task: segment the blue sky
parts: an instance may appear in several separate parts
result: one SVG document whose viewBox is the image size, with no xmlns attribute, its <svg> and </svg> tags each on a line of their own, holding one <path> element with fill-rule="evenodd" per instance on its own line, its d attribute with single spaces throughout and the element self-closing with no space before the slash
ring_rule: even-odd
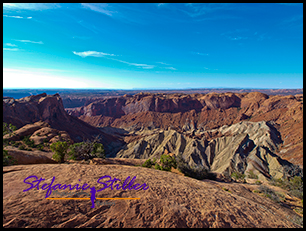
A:
<svg viewBox="0 0 306 231">
<path fill-rule="evenodd" d="M 4 88 L 83 88 L 106 89 L 131 89 L 135 88 L 152 89 L 213 88 L 219 87 L 230 88 L 303 88 L 303 4 L 286 3 L 260 4 L 244 4 L 206 3 L 202 4 L 160 3 L 137 4 L 75 3 L 70 4 L 16 3 L 3 3 L 3 80 Z"/>
</svg>

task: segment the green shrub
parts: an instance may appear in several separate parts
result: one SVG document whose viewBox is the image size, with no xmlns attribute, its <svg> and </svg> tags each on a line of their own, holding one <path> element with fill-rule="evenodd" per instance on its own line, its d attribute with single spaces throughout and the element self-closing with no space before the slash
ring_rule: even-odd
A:
<svg viewBox="0 0 306 231">
<path fill-rule="evenodd" d="M 177 168 L 177 164 L 175 158 L 170 156 L 170 155 L 163 154 L 160 159 L 161 164 L 162 166 L 162 170 L 169 171 L 171 170 L 171 167 L 176 168 Z"/>
<path fill-rule="evenodd" d="M 256 181 L 255 182 L 256 185 L 261 185 L 262 183 L 262 182 L 258 180 Z"/>
<path fill-rule="evenodd" d="M 34 148 L 35 146 L 34 141 L 32 140 L 30 140 L 30 136 L 25 136 L 22 141 L 27 145 L 30 147 Z"/>
<path fill-rule="evenodd" d="M 156 162 L 154 168 L 158 170 L 163 170 L 162 166 L 161 166 L 157 163 Z"/>
<path fill-rule="evenodd" d="M 6 124 L 8 123 L 3 122 L 3 136 L 7 134 L 10 134 L 10 137 L 16 129 L 17 131 L 17 127 L 11 124 Z"/>
<path fill-rule="evenodd" d="M 243 174 L 239 172 L 233 172 L 231 175 L 231 177 L 236 179 L 237 180 L 243 180 L 245 178 L 245 174 Z"/>
<path fill-rule="evenodd" d="M 44 145 L 43 144 L 39 144 L 38 146 L 37 144 L 37 147 L 40 151 L 44 151 Z"/>
<path fill-rule="evenodd" d="M 222 187 L 222 190 L 232 193 L 230 190 L 224 187 Z"/>
<path fill-rule="evenodd" d="M 8 154 L 8 151 L 3 149 L 3 166 L 14 165 L 12 164 L 17 164 L 17 160 L 12 157 L 12 156 Z"/>
<path fill-rule="evenodd" d="M 274 190 L 273 190 L 266 186 L 262 185 L 260 185 L 258 189 L 261 193 L 262 193 L 267 197 L 276 202 L 280 202 L 281 201 L 279 197 Z"/>
<path fill-rule="evenodd" d="M 20 150 L 26 150 L 26 149 L 25 145 L 21 145 L 17 148 Z"/>
<path fill-rule="evenodd" d="M 59 141 L 54 143 L 50 146 L 51 149 L 54 153 L 55 154 L 51 157 L 58 162 L 63 163 L 64 161 L 65 156 L 67 153 L 68 148 L 68 144 L 67 142 L 63 142 Z"/>
<path fill-rule="evenodd" d="M 154 164 L 155 163 L 150 160 L 152 159 L 147 159 L 144 163 L 143 165 L 142 163 L 142 167 L 144 167 L 151 168 Z"/>
<path fill-rule="evenodd" d="M 96 157 L 101 158 L 105 158 L 105 153 L 104 148 L 102 144 L 97 142 L 100 140 L 99 137 L 96 137 L 92 142 L 88 140 L 85 142 L 76 143 L 74 144 L 69 147 L 70 150 L 68 154 L 70 156 L 69 159 L 80 160 L 88 160 Z"/>
<path fill-rule="evenodd" d="M 7 146 L 10 142 L 8 139 L 3 139 L 3 145 Z"/>
<path fill-rule="evenodd" d="M 257 175 L 252 172 L 254 171 L 249 171 L 248 174 L 249 172 L 248 178 L 253 179 L 258 179 L 258 176 Z"/>
<path fill-rule="evenodd" d="M 303 181 L 302 177 L 298 176 L 295 176 L 289 179 L 280 179 L 282 178 L 276 179 L 271 179 L 270 184 L 280 187 L 287 190 L 290 195 L 297 197 L 300 199 L 304 198 L 303 197 Z"/>
</svg>

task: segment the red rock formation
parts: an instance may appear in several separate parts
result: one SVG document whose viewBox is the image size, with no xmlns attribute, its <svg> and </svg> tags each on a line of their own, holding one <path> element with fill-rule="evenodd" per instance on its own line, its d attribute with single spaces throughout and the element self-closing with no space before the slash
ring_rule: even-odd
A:
<svg viewBox="0 0 306 231">
<path fill-rule="evenodd" d="M 91 139 L 95 136 L 100 135 L 106 150 L 111 148 L 109 146 L 111 142 L 115 142 L 118 140 L 112 136 L 104 133 L 98 129 L 75 117 L 68 115 L 64 108 L 61 97 L 57 94 L 51 96 L 44 93 L 43 94 L 32 96 L 27 97 L 17 100 L 11 99 L 3 100 L 3 122 L 10 123 L 14 124 L 18 128 L 30 123 L 34 123 L 40 121 L 48 123 L 50 127 L 56 129 L 60 131 L 66 131 L 74 142 L 79 142 L 85 139 Z"/>
<path fill-rule="evenodd" d="M 255 122 L 260 121 L 273 121 L 276 127 L 279 131 L 284 142 L 278 153 L 281 157 L 291 162 L 302 166 L 303 152 L 303 146 L 302 142 L 303 138 L 303 117 L 302 113 L 303 109 L 303 95 L 301 94 L 294 96 L 267 95 L 259 92 L 252 92 L 248 93 L 216 93 L 187 95 L 183 94 L 140 93 L 133 96 L 127 95 L 121 97 L 105 99 L 93 102 L 87 106 L 67 110 L 68 114 L 73 115 L 94 126 L 101 127 L 109 126 L 127 128 L 131 129 L 144 127 L 159 128 L 167 129 L 169 127 L 179 130 L 185 130 L 202 129 L 206 130 L 220 127 L 224 125 L 230 125 L 240 121 L 247 120 Z"/>
</svg>

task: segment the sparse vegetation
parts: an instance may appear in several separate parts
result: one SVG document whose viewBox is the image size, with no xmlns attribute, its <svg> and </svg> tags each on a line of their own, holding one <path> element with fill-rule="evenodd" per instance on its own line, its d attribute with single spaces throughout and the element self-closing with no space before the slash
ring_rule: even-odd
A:
<svg viewBox="0 0 306 231">
<path fill-rule="evenodd" d="M 258 175 L 254 174 L 253 171 L 249 171 L 248 174 L 248 176 L 247 177 L 251 179 L 258 179 Z"/>
<path fill-rule="evenodd" d="M 155 163 L 154 168 L 158 170 L 162 170 L 162 166 L 161 166 L 157 163 Z"/>
<path fill-rule="evenodd" d="M 55 152 L 53 156 L 51 157 L 58 162 L 63 163 L 64 161 L 65 155 L 67 154 L 68 144 L 67 142 L 63 142 L 60 141 L 53 143 L 50 147 L 53 152 Z"/>
<path fill-rule="evenodd" d="M 30 140 L 30 136 L 25 136 L 22 140 L 25 144 L 32 148 L 35 148 L 35 145 L 33 140 Z"/>
<path fill-rule="evenodd" d="M 101 158 L 105 158 L 105 153 L 104 148 L 102 144 L 97 142 L 101 139 L 98 137 L 94 137 L 96 138 L 92 141 L 87 140 L 86 142 L 75 143 L 69 147 L 70 150 L 68 154 L 70 156 L 69 159 L 80 160 L 88 160 L 96 157 Z"/>
<path fill-rule="evenodd" d="M 19 146 L 18 149 L 21 150 L 26 150 L 25 144 L 24 146 L 23 144 Z"/>
<path fill-rule="evenodd" d="M 262 193 L 267 197 L 276 202 L 280 202 L 281 201 L 279 197 L 275 191 L 268 187 L 264 185 L 260 185 L 258 189 L 260 193 L 261 192 Z"/>
<path fill-rule="evenodd" d="M 3 149 L 3 166 L 14 165 L 12 164 L 17 164 L 17 160 L 12 157 L 12 156 L 8 154 L 8 151 Z"/>
<path fill-rule="evenodd" d="M 232 193 L 230 190 L 224 187 L 222 187 L 222 190 Z"/>
<path fill-rule="evenodd" d="M 3 136 L 7 134 L 10 134 L 10 137 L 16 129 L 17 131 L 17 127 L 11 124 L 6 124 L 8 123 L 3 122 Z"/>
<path fill-rule="evenodd" d="M 155 162 L 153 159 L 153 161 L 150 159 L 148 159 L 144 162 L 145 163 L 140 166 L 150 168 L 154 165 L 155 165 L 156 160 L 155 158 Z"/>
<path fill-rule="evenodd" d="M 281 178 L 277 179 L 273 178 L 270 180 L 270 184 L 276 186 L 277 186 L 286 190 L 288 190 L 288 193 L 292 196 L 294 196 L 300 199 L 304 198 L 303 197 L 303 178 L 300 176 L 296 176 L 292 177 L 283 179 Z"/>
<path fill-rule="evenodd" d="M 231 177 L 235 179 L 235 180 L 242 181 L 243 181 L 246 175 L 239 172 L 233 172 L 231 175 Z"/>
<path fill-rule="evenodd" d="M 177 164 L 175 158 L 169 155 L 163 154 L 160 159 L 160 163 L 161 163 L 162 170 L 166 171 L 170 171 L 171 169 L 171 167 L 176 168 L 177 168 Z"/>
<path fill-rule="evenodd" d="M 42 144 L 40 144 L 36 146 L 40 151 L 44 151 L 44 145 Z"/>
</svg>

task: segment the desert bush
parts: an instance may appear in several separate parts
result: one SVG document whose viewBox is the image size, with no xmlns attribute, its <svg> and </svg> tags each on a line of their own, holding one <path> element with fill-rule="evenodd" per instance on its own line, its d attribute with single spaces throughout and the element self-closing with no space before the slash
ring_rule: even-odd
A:
<svg viewBox="0 0 306 231">
<path fill-rule="evenodd" d="M 157 163 L 155 163 L 154 168 L 158 170 L 163 170 L 162 167 L 163 166 L 161 166 Z"/>
<path fill-rule="evenodd" d="M 87 140 L 86 142 L 75 143 L 69 147 L 70 150 L 68 154 L 70 156 L 69 159 L 80 160 L 88 160 L 96 157 L 101 158 L 105 158 L 105 153 L 104 148 L 102 144 L 97 142 L 101 139 L 98 137 L 97 137 L 92 141 Z"/>
<path fill-rule="evenodd" d="M 3 149 L 3 166 L 14 165 L 12 164 L 17 164 L 17 160 L 10 155 L 9 156 L 8 151 Z"/>
<path fill-rule="evenodd" d="M 6 124 L 8 123 L 3 122 L 3 136 L 7 134 L 11 134 L 10 135 L 16 130 L 17 130 L 17 127 L 11 124 Z"/>
<path fill-rule="evenodd" d="M 257 175 L 252 172 L 254 171 L 249 171 L 248 174 L 249 172 L 248 178 L 253 179 L 258 179 L 258 176 Z"/>
<path fill-rule="evenodd" d="M 37 147 L 40 151 L 44 151 L 44 145 L 42 144 L 38 144 Z"/>
<path fill-rule="evenodd" d="M 26 150 L 26 149 L 25 145 L 21 145 L 17 148 L 20 150 Z"/>
<path fill-rule="evenodd" d="M 149 159 L 144 162 L 145 163 L 140 166 L 150 168 L 154 165 L 155 165 L 156 160 L 154 157 L 153 161 L 150 159 Z"/>
<path fill-rule="evenodd" d="M 34 141 L 32 140 L 30 140 L 30 136 L 25 136 L 22 140 L 24 143 L 30 147 L 34 148 L 35 146 Z"/>
<path fill-rule="evenodd" d="M 233 172 L 231 175 L 231 177 L 237 180 L 243 180 L 245 178 L 245 174 L 243 174 L 239 172 Z"/>
<path fill-rule="evenodd" d="M 272 178 L 270 181 L 270 184 L 280 187 L 287 190 L 290 195 L 297 197 L 300 199 L 304 198 L 303 197 L 303 181 L 302 177 L 298 176 L 294 176 L 288 180 L 287 178 L 283 179 L 279 178 L 280 179 L 276 179 Z"/>
<path fill-rule="evenodd" d="M 67 142 L 63 142 L 60 141 L 56 142 L 51 145 L 50 146 L 51 149 L 54 153 L 55 154 L 51 157 L 58 162 L 63 163 L 64 161 L 65 156 L 67 153 L 68 148 L 68 144 Z"/>
<path fill-rule="evenodd" d="M 222 190 L 232 193 L 230 190 L 224 187 L 222 187 Z"/>
<path fill-rule="evenodd" d="M 164 155 L 161 155 L 160 161 L 162 168 L 162 170 L 169 171 L 171 170 L 171 167 L 176 168 L 177 168 L 176 158 L 175 160 L 175 158 L 170 156 L 171 155 L 162 154 Z"/>
<path fill-rule="evenodd" d="M 274 190 L 273 190 L 266 186 L 262 185 L 260 185 L 258 189 L 261 193 L 262 193 L 267 197 L 276 202 L 280 202 L 281 201 L 279 197 Z"/>
<path fill-rule="evenodd" d="M 255 182 L 256 185 L 261 185 L 262 183 L 262 182 L 258 180 L 256 181 Z"/>
</svg>

